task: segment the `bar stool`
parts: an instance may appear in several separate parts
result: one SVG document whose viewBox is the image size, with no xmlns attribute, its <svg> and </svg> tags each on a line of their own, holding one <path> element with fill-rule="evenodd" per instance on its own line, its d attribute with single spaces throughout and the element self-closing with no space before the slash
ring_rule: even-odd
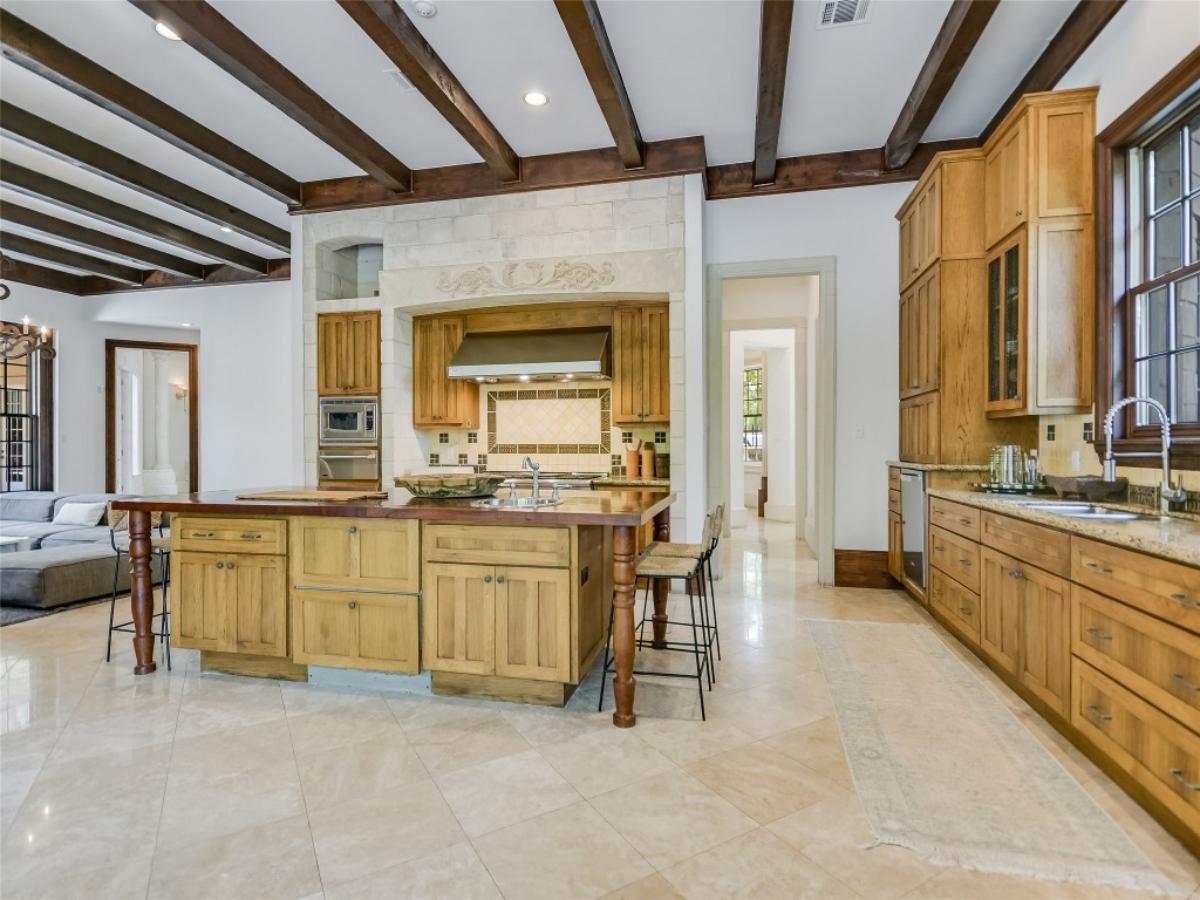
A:
<svg viewBox="0 0 1200 900">
<path fill-rule="evenodd" d="M 707 677 L 710 691 L 712 684 L 712 666 L 703 586 L 704 582 L 699 558 L 673 557 L 663 556 L 643 556 L 636 565 L 636 578 L 645 582 L 642 619 L 638 626 L 637 649 L 647 646 L 643 636 L 644 627 L 648 619 L 647 608 L 654 584 L 659 580 L 671 581 L 683 579 L 689 603 L 690 619 L 685 622 L 668 620 L 667 625 L 691 626 L 692 641 L 668 640 L 653 646 L 657 649 L 693 654 L 695 662 L 695 674 L 654 671 L 634 669 L 634 675 L 685 678 L 697 680 L 702 720 L 706 719 L 704 700 L 704 684 Z M 615 609 L 611 607 L 601 680 L 602 684 L 598 710 L 603 710 L 606 677 L 615 672 L 611 650 Z M 692 586 L 700 587 L 700 622 L 697 621 L 697 597 Z"/>
<path fill-rule="evenodd" d="M 711 628 L 707 631 L 710 651 L 715 640 L 717 660 L 722 659 L 721 652 L 715 587 L 712 564 L 712 559 L 718 548 L 723 528 L 725 504 L 721 503 L 706 518 L 705 529 L 700 543 L 653 542 L 643 552 L 644 557 L 673 557 L 694 558 L 700 560 L 702 571 L 702 578 L 707 582 L 704 594 L 711 604 Z"/>
<path fill-rule="evenodd" d="M 162 612 L 154 613 L 152 618 L 159 618 L 158 636 L 163 648 L 167 670 L 171 671 L 169 595 L 170 565 L 170 538 L 164 534 L 161 520 L 157 527 L 158 535 L 151 536 L 151 559 L 157 557 L 162 575 Z M 111 601 L 106 653 L 106 662 L 111 660 L 112 632 L 135 633 L 132 621 L 115 624 L 115 614 L 122 557 L 130 555 L 130 539 L 127 532 L 121 532 L 126 536 L 119 542 L 116 529 L 110 527 L 110 543 L 116 555 Z"/>
</svg>

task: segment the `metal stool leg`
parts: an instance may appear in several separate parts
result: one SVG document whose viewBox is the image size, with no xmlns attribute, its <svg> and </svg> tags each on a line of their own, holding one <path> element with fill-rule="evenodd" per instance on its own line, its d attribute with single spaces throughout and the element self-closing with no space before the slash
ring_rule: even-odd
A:
<svg viewBox="0 0 1200 900">
<path fill-rule="evenodd" d="M 693 635 L 693 648 L 700 701 L 702 721 L 706 721 L 706 715 L 704 701 L 704 680 L 701 670 L 700 641 L 697 631 L 696 620 L 695 599 L 690 580 L 685 578 L 685 584 L 689 601 L 691 616 L 691 623 Z M 704 659 L 707 663 L 707 654 Z"/>
<path fill-rule="evenodd" d="M 717 602 L 713 572 L 711 559 L 712 555 L 711 550 L 705 560 L 705 564 L 707 571 L 707 578 L 710 589 L 709 594 L 712 606 L 712 611 L 713 633 L 716 644 L 718 661 L 722 658 L 717 615 Z"/>
<path fill-rule="evenodd" d="M 695 587 L 699 594 L 698 598 L 700 611 L 701 625 L 700 625 L 705 655 L 707 680 L 710 692 L 714 681 L 713 668 L 711 659 L 712 643 L 712 635 L 709 629 L 707 610 L 707 602 L 706 591 L 702 568 L 698 565 L 696 578 L 688 581 L 695 581 Z"/>
<path fill-rule="evenodd" d="M 615 605 L 610 605 L 610 612 L 606 642 L 602 669 L 601 684 L 602 684 L 598 707 L 598 712 L 603 712 L 604 697 L 608 671 L 608 667 L 610 663 L 610 650 L 614 620 L 614 615 Z"/>
<path fill-rule="evenodd" d="M 172 670 L 170 639 L 169 588 L 170 584 L 170 553 L 160 553 L 160 563 L 163 567 L 162 594 L 162 609 L 160 623 L 160 640 L 163 646 L 165 660 L 168 672 Z"/>
<path fill-rule="evenodd" d="M 118 549 L 114 566 L 113 582 L 110 606 L 110 613 L 106 647 L 106 662 L 111 662 L 111 644 L 113 629 L 115 622 L 115 610 L 120 569 L 121 553 Z"/>
<path fill-rule="evenodd" d="M 638 649 L 644 647 L 644 629 L 647 619 L 647 614 L 650 595 L 653 579 L 646 578 L 646 589 L 643 599 L 643 605 L 641 619 L 639 623 L 637 640 L 636 645 Z"/>
</svg>

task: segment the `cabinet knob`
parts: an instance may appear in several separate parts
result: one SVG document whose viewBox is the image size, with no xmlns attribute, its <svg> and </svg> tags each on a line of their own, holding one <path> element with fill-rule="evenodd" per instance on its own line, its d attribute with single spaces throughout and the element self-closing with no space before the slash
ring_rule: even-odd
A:
<svg viewBox="0 0 1200 900">
<path fill-rule="evenodd" d="M 226 564 L 227 571 L 228 570 L 232 570 L 235 568 L 235 564 L 231 562 Z"/>
<path fill-rule="evenodd" d="M 350 534 L 354 534 L 358 532 L 356 526 L 350 526 L 348 530 Z"/>
<path fill-rule="evenodd" d="M 1023 214 L 1023 210 L 1019 208 L 1015 211 L 1016 218 L 1017 217 L 1021 217 Z"/>
<path fill-rule="evenodd" d="M 357 603 L 354 601 L 350 601 L 348 604 L 348 608 L 352 609 L 356 609 Z"/>
<path fill-rule="evenodd" d="M 496 581 L 499 585 L 505 582 L 505 577 L 503 576 L 497 576 Z"/>
<path fill-rule="evenodd" d="M 225 563 L 220 561 L 216 563 L 216 568 L 220 569 L 224 569 L 225 567 Z"/>
<path fill-rule="evenodd" d="M 483 583 L 488 584 L 492 582 L 492 576 L 488 575 L 483 576 Z"/>
</svg>

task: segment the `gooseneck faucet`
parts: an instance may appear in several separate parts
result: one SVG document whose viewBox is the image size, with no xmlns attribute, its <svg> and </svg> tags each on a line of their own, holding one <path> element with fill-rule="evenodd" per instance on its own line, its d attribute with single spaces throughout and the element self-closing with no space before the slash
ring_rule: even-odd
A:
<svg viewBox="0 0 1200 900">
<path fill-rule="evenodd" d="M 1168 513 L 1172 502 L 1182 502 L 1187 496 L 1181 485 L 1177 487 L 1172 485 L 1170 474 L 1171 425 L 1169 416 L 1163 404 L 1154 398 L 1134 396 L 1119 400 L 1110 407 L 1104 418 L 1104 428 L 1106 439 L 1106 445 L 1103 463 L 1103 477 L 1105 481 L 1116 481 L 1116 461 L 1118 457 L 1148 457 L 1161 455 L 1162 465 L 1162 479 L 1160 489 L 1160 512 Z M 1156 412 L 1160 420 L 1161 448 L 1160 453 L 1145 451 L 1136 451 L 1114 452 L 1112 448 L 1112 434 L 1115 415 L 1120 409 L 1133 404 L 1144 404 Z"/>
<path fill-rule="evenodd" d="M 535 506 L 540 496 L 540 465 L 527 456 L 523 461 L 522 468 L 532 471 L 532 498 Z"/>
</svg>

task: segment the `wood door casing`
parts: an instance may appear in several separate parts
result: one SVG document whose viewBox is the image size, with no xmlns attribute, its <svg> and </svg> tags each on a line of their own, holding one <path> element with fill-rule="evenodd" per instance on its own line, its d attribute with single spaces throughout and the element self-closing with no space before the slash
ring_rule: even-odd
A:
<svg viewBox="0 0 1200 900">
<path fill-rule="evenodd" d="M 423 632 L 425 666 L 430 669 L 490 676 L 495 670 L 495 568 L 488 566 L 431 562 L 425 564 L 423 586 L 424 611 Z"/>
<path fill-rule="evenodd" d="M 571 579 L 569 570 L 519 567 L 496 568 L 495 615 L 496 641 L 495 668 L 496 675 L 568 683 L 571 672 Z"/>
</svg>

